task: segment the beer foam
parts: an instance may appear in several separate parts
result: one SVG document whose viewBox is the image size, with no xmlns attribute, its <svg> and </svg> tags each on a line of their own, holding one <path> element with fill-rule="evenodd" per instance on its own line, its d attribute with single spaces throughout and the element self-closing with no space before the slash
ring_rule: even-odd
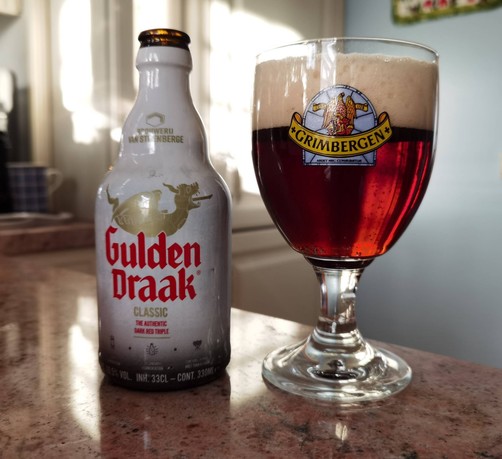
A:
<svg viewBox="0 0 502 459">
<path fill-rule="evenodd" d="M 438 65 L 434 63 L 403 57 L 352 53 L 348 54 L 337 54 L 335 61 L 297 57 L 265 61 L 257 65 L 255 76 L 254 108 L 259 108 L 259 114 L 256 110 L 253 119 L 253 129 L 259 129 L 288 126 L 294 112 L 302 114 L 310 101 L 319 91 L 336 84 L 348 85 L 363 93 L 370 101 L 378 114 L 387 112 L 393 126 L 423 129 L 433 129 L 436 121 L 436 100 L 438 88 Z M 304 81 L 306 85 L 305 94 L 303 88 Z"/>
</svg>

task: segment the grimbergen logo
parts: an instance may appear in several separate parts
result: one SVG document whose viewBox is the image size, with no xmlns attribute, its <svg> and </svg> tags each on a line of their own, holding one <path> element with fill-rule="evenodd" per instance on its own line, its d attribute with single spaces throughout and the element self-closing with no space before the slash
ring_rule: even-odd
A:
<svg viewBox="0 0 502 459">
<path fill-rule="evenodd" d="M 289 138 L 303 149 L 303 164 L 308 165 L 353 165 L 370 166 L 376 164 L 376 151 L 389 140 L 392 135 L 390 120 L 387 113 L 383 112 L 378 116 L 371 103 L 366 96 L 355 88 L 345 85 L 335 85 L 321 91 L 311 100 L 304 113 L 303 118 L 297 111 L 293 114 L 289 129 Z"/>
</svg>

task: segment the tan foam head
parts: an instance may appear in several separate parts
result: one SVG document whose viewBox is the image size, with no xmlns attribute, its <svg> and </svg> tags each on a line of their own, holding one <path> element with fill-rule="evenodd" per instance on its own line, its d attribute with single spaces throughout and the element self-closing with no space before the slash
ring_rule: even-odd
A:
<svg viewBox="0 0 502 459">
<path fill-rule="evenodd" d="M 312 98 L 323 89 L 338 84 L 351 86 L 363 93 L 370 101 L 378 114 L 384 111 L 389 114 L 392 125 L 402 127 L 432 129 L 435 124 L 438 81 L 438 64 L 409 58 L 355 53 L 347 54 L 339 53 L 333 61 L 297 57 L 265 61 L 256 66 L 254 108 L 260 108 L 259 113 L 255 110 L 253 118 L 253 129 L 287 126 L 294 111 L 302 114 Z"/>
</svg>

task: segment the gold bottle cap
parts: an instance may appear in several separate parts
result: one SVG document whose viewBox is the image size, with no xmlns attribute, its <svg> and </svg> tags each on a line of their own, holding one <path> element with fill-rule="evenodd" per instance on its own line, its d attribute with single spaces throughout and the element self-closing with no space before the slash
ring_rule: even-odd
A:
<svg viewBox="0 0 502 459">
<path fill-rule="evenodd" d="M 188 50 L 188 46 L 190 42 L 190 36 L 184 32 L 173 29 L 151 29 L 143 31 L 139 34 L 138 39 L 141 43 L 140 47 L 161 46 L 176 47 Z"/>
</svg>

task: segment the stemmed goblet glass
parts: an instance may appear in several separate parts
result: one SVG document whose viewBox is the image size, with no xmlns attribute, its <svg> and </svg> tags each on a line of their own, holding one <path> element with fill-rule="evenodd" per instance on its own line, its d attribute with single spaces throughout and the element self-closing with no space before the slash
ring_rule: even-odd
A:
<svg viewBox="0 0 502 459">
<path fill-rule="evenodd" d="M 404 360 L 389 351 L 376 348 L 363 338 L 357 327 L 355 309 L 357 284 L 363 270 L 377 257 L 388 251 L 403 233 L 415 214 L 424 196 L 434 162 L 438 96 L 438 55 L 434 50 L 418 44 L 396 40 L 361 38 L 335 38 L 305 41 L 266 51 L 258 56 L 255 74 L 253 113 L 253 161 L 262 198 L 276 226 L 293 249 L 302 254 L 313 267 L 321 286 L 320 314 L 314 331 L 303 341 L 274 351 L 264 359 L 262 376 L 272 384 L 289 392 L 318 399 L 349 403 L 382 399 L 403 389 L 411 381 L 411 369 Z"/>
</svg>

